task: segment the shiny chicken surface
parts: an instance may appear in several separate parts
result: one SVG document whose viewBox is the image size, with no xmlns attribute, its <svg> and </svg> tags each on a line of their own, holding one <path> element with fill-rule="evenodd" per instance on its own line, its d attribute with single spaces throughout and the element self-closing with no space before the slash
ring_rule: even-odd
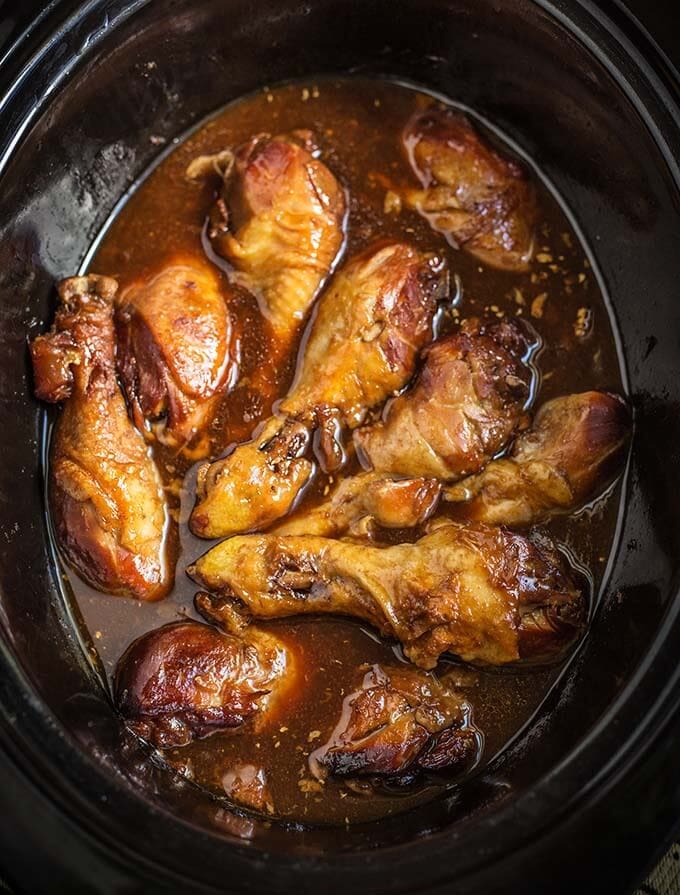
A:
<svg viewBox="0 0 680 895">
<path fill-rule="evenodd" d="M 457 520 L 516 526 L 527 526 L 544 522 L 557 513 L 572 513 L 601 492 L 618 475 L 630 434 L 631 425 L 630 412 L 622 398 L 608 393 L 592 391 L 553 399 L 540 408 L 530 428 L 519 434 L 508 457 L 493 460 L 479 473 L 447 485 L 435 478 L 400 478 L 387 473 L 362 473 L 342 481 L 326 501 L 310 509 L 304 509 L 274 529 L 280 534 L 375 537 L 381 528 L 410 528 L 424 523 L 437 508 L 441 496 L 450 503 L 449 512 Z"/>
<path fill-rule="evenodd" d="M 67 279 L 58 284 L 59 303 L 51 333 L 36 338 L 31 345 L 36 395 L 44 401 L 65 402 L 53 434 L 49 475 L 50 505 L 59 544 L 65 558 L 87 582 L 105 592 L 150 601 L 165 596 L 173 580 L 165 559 L 166 504 L 158 472 L 141 435 L 131 424 L 116 376 L 113 314 L 117 283 L 111 278 L 91 275 Z"/>
<path fill-rule="evenodd" d="M 265 527 L 287 513 L 314 469 L 311 462 L 303 457 L 311 430 L 318 429 L 319 452 L 327 469 L 342 465 L 342 448 L 337 439 L 338 428 L 358 426 L 369 408 L 380 404 L 409 380 L 415 367 L 418 350 L 430 341 L 437 300 L 445 295 L 447 278 L 440 261 L 401 242 L 376 245 L 351 261 L 337 275 L 322 299 L 306 342 L 298 376 L 279 408 L 280 417 L 270 420 L 255 441 L 237 447 L 229 456 L 204 467 L 199 473 L 197 503 L 191 518 L 191 530 L 200 537 L 217 537 Z"/>
<path fill-rule="evenodd" d="M 470 706 L 452 689 L 444 685 L 434 676 L 412 668 L 389 668 L 376 665 L 365 673 L 360 687 L 345 698 L 340 719 L 328 742 L 310 754 L 309 763 L 313 775 L 322 780 L 329 775 L 340 777 L 369 777 L 386 778 L 392 782 L 409 783 L 423 775 L 445 771 L 451 774 L 468 770 L 478 757 L 480 746 L 479 734 L 471 723 Z"/>
<path fill-rule="evenodd" d="M 354 433 L 354 442 L 361 457 L 376 471 L 412 476 L 425 476 L 447 480 L 459 478 L 479 470 L 505 446 L 519 424 L 530 393 L 531 370 L 524 362 L 530 347 L 528 332 L 517 321 L 497 321 L 485 324 L 472 320 L 464 323 L 458 331 L 438 340 L 424 352 L 424 362 L 414 386 L 388 404 L 383 420 L 374 425 L 361 428 Z"/>
<path fill-rule="evenodd" d="M 536 713 L 558 677 L 556 665 L 577 642 L 587 625 L 588 585 L 577 569 L 587 565 L 592 588 L 600 590 L 616 528 L 614 477 L 622 464 L 632 425 L 629 407 L 612 393 L 585 388 L 623 388 L 606 305 L 580 239 L 544 181 L 518 162 L 493 127 L 395 83 L 325 78 L 261 91 L 227 107 L 160 161 L 108 229 L 93 258 L 95 269 L 119 271 L 122 283 L 96 274 L 62 281 L 53 329 L 31 343 L 37 397 L 63 405 L 51 434 L 48 477 L 51 518 L 82 616 L 112 684 L 113 701 L 125 725 L 142 738 L 143 763 L 154 745 L 168 766 L 223 802 L 214 821 L 232 835 L 253 838 L 273 814 L 294 824 L 356 824 L 416 806 L 500 752 Z M 152 606 L 98 597 L 90 588 L 147 601 L 169 598 Z M 545 532 L 567 532 L 574 566 Z M 565 523 L 552 517 L 585 507 L 598 495 L 603 501 Z M 199 585 L 173 583 L 175 564 Z M 568 395 L 539 404 L 557 384 Z M 193 536 L 224 540 L 201 547 Z M 262 815 L 248 819 L 234 805 Z"/>
<path fill-rule="evenodd" d="M 416 543 L 379 547 L 312 536 L 253 535 L 231 538 L 217 545 L 187 570 L 192 578 L 208 589 L 237 597 L 256 618 L 274 618 L 306 613 L 328 613 L 358 617 L 400 641 L 409 659 L 424 668 L 433 668 L 443 653 L 453 653 L 465 661 L 499 665 L 525 658 L 547 658 L 559 654 L 575 637 L 583 621 L 583 595 L 570 576 L 561 557 L 550 545 L 540 544 L 502 528 L 456 524 L 443 521 Z"/>
<path fill-rule="evenodd" d="M 279 343 L 290 345 L 340 254 L 344 241 L 345 193 L 333 174 L 320 159 L 310 131 L 301 131 L 273 138 L 259 134 L 232 153 L 225 151 L 215 158 L 223 178 L 222 193 L 212 214 L 209 234 L 214 247 L 238 272 L 240 282 L 256 295 Z M 189 170 L 190 174 L 202 172 L 206 159 L 197 159 Z"/>
<path fill-rule="evenodd" d="M 274 637 L 251 626 L 242 634 L 224 633 L 211 626 L 191 621 L 180 621 L 155 629 L 136 640 L 121 657 L 115 674 L 114 689 L 116 705 L 130 727 L 141 736 L 161 747 L 184 745 L 193 739 L 205 737 L 219 730 L 232 729 L 265 716 L 294 678 L 291 658 L 284 646 Z"/>
<path fill-rule="evenodd" d="M 534 189 L 522 167 L 516 162 L 500 155 L 481 136 L 462 113 L 450 109 L 432 108 L 416 115 L 403 131 L 403 142 L 413 171 L 421 183 L 421 189 L 404 190 L 402 200 L 425 217 L 433 228 L 445 235 L 454 247 L 461 248 L 492 267 L 519 272 L 527 269 L 533 253 L 535 224 L 537 213 Z"/>
<path fill-rule="evenodd" d="M 602 392 L 591 391 L 551 400 L 540 408 L 531 427 L 518 437 L 509 456 L 492 462 L 480 473 L 446 488 L 446 499 L 455 503 L 463 518 L 492 524 L 529 525 L 543 521 L 558 512 L 573 512 L 611 480 L 612 473 L 616 473 L 630 434 L 630 413 L 624 401 L 617 396 Z"/>
<path fill-rule="evenodd" d="M 343 479 L 328 500 L 310 509 L 306 508 L 273 528 L 274 533 L 285 535 L 316 535 L 326 537 L 336 537 L 346 533 L 359 537 L 373 537 L 375 525 L 385 528 L 410 528 L 422 524 L 432 515 L 438 503 L 442 488 L 440 483 L 433 479 L 413 478 L 395 479 L 380 473 L 367 472 Z"/>
<path fill-rule="evenodd" d="M 206 429 L 216 408 L 219 397 L 234 383 L 237 373 L 238 349 L 227 304 L 216 271 L 205 262 L 179 257 L 156 274 L 136 281 L 124 290 L 117 301 L 116 324 L 118 343 L 118 367 L 135 423 L 143 432 L 146 421 L 155 423 L 154 432 L 160 442 L 179 447 Z M 205 454 L 210 446 L 205 441 L 199 452 Z"/>
</svg>

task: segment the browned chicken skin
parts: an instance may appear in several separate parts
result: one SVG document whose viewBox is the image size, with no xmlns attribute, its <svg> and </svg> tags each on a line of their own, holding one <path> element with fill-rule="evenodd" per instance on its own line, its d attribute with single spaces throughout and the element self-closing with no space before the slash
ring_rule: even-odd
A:
<svg viewBox="0 0 680 895">
<path fill-rule="evenodd" d="M 91 275 L 63 280 L 58 287 L 60 302 L 51 333 L 36 338 L 31 345 L 36 395 L 43 400 L 66 402 L 55 428 L 51 447 L 49 475 L 50 505 L 60 547 L 66 559 L 86 581 L 104 592 L 146 600 L 158 599 L 167 593 L 173 578 L 166 565 L 164 545 L 166 506 L 160 479 L 142 436 L 132 425 L 116 379 L 113 314 L 117 283 L 111 278 Z"/>
<path fill-rule="evenodd" d="M 446 499 L 457 503 L 461 518 L 494 524 L 529 525 L 542 521 L 557 512 L 568 512 L 579 508 L 597 489 L 607 483 L 621 458 L 630 434 L 630 414 L 624 401 L 616 395 L 590 391 L 551 400 L 540 408 L 531 427 L 518 437 L 509 456 L 491 462 L 481 473 L 446 488 Z"/>
<path fill-rule="evenodd" d="M 413 387 L 388 404 L 382 421 L 354 432 L 354 442 L 360 457 L 377 472 L 452 480 L 478 471 L 505 446 L 519 424 L 530 393 L 531 370 L 524 360 L 528 357 L 530 346 L 528 332 L 516 321 L 495 321 L 489 324 L 469 319 L 457 331 L 437 341 L 424 352 L 424 364 Z"/>
<path fill-rule="evenodd" d="M 344 191 L 334 176 L 318 157 L 311 132 L 300 131 L 272 138 L 264 134 L 258 135 L 231 153 L 225 151 L 215 158 L 223 176 L 222 194 L 212 215 L 209 233 L 215 250 L 232 264 L 241 283 L 256 295 L 278 341 L 290 345 L 340 254 L 343 245 L 346 202 Z M 190 175 L 201 174 L 207 158 L 195 160 L 189 171 Z"/>
<path fill-rule="evenodd" d="M 444 685 L 434 676 L 412 668 L 391 668 L 375 665 L 365 673 L 360 687 L 345 698 L 341 717 L 329 740 L 309 756 L 309 764 L 312 774 L 321 780 L 330 775 L 341 777 L 376 777 L 407 784 L 425 773 L 448 771 L 459 773 L 470 768 L 479 756 L 481 739 L 471 722 L 471 709 L 455 691 Z"/>
<path fill-rule="evenodd" d="M 342 465 L 342 448 L 335 437 L 339 428 L 358 426 L 371 406 L 378 405 L 406 383 L 414 371 L 418 351 L 430 340 L 437 301 L 445 294 L 447 278 L 439 260 L 401 243 L 382 243 L 363 252 L 340 270 L 321 300 L 304 349 L 298 376 L 287 397 L 280 403 L 279 418 L 272 418 L 254 441 L 239 446 L 230 455 L 199 470 L 197 502 L 190 520 L 191 530 L 200 537 L 217 537 L 264 527 L 287 514 L 313 470 L 312 462 L 304 458 L 310 431 L 317 428 L 318 448 L 327 469 Z"/>
<path fill-rule="evenodd" d="M 181 746 L 220 730 L 235 728 L 270 711 L 292 679 L 291 657 L 284 646 L 273 636 L 251 627 L 242 635 L 223 633 L 211 626 L 192 621 L 181 621 L 165 625 L 142 636 L 130 646 L 120 659 L 115 673 L 114 692 L 116 705 L 133 730 L 159 747 Z"/>
<path fill-rule="evenodd" d="M 501 156 L 485 142 L 463 114 L 450 109 L 432 108 L 415 116 L 404 129 L 403 140 L 412 169 L 420 181 L 423 189 L 407 189 L 402 194 L 402 201 L 425 217 L 434 229 L 443 233 L 454 246 L 463 249 L 490 266 L 511 271 L 526 271 L 532 256 L 534 240 L 533 230 L 537 214 L 535 192 L 520 164 Z"/>
<path fill-rule="evenodd" d="M 354 536 L 373 538 L 375 525 L 385 528 L 410 528 L 424 523 L 433 513 L 438 503 L 442 486 L 437 480 L 420 478 L 392 478 L 383 474 L 367 472 L 343 479 L 327 501 L 310 509 L 305 509 L 271 529 L 273 533 L 284 535 L 314 535 L 326 537 L 336 537 L 347 533 Z"/>
<path fill-rule="evenodd" d="M 213 548 L 186 571 L 209 590 L 238 598 L 256 618 L 274 618 L 306 613 L 327 613 L 359 617 L 401 642 L 408 657 L 423 668 L 433 668 L 442 654 L 450 651 L 469 663 L 503 664 L 517 660 L 555 657 L 577 634 L 583 621 L 584 599 L 557 552 L 548 544 L 540 544 L 505 529 L 441 521 L 432 531 L 413 544 L 380 547 L 313 536 L 250 535 L 231 538 Z"/>
<path fill-rule="evenodd" d="M 379 528 L 406 528 L 422 525 L 436 509 L 440 495 L 454 504 L 455 520 L 528 527 L 545 520 L 556 513 L 573 512 L 611 481 L 616 474 L 630 433 L 630 415 L 623 399 L 611 394 L 593 391 L 554 399 L 540 408 L 531 427 L 519 435 L 508 457 L 491 461 L 481 472 L 444 487 L 436 478 L 396 478 L 387 473 L 363 473 L 342 481 L 327 501 L 308 510 L 304 509 L 274 529 L 277 534 L 340 536 L 346 534 L 372 538 Z"/>
<path fill-rule="evenodd" d="M 448 277 L 443 262 L 437 257 L 424 253 L 404 242 L 386 242 L 373 245 L 350 261 L 337 275 L 321 301 L 306 345 L 297 377 L 289 393 L 281 403 L 280 413 L 310 422 L 328 414 L 336 416 L 343 425 L 353 429 L 362 422 L 368 409 L 381 403 L 405 384 L 412 375 L 419 351 L 431 340 L 433 319 L 438 301 L 447 297 Z"/>
<path fill-rule="evenodd" d="M 193 258 L 178 257 L 153 276 L 140 279 L 125 289 L 117 300 L 116 323 L 118 343 L 118 368 L 137 427 L 144 432 L 146 420 L 155 424 L 154 433 L 160 442 L 180 447 L 190 441 L 209 424 L 219 396 L 233 386 L 237 371 L 237 352 L 229 312 L 217 273 L 206 263 Z M 202 453 L 206 454 L 209 447 L 206 438 Z"/>
</svg>

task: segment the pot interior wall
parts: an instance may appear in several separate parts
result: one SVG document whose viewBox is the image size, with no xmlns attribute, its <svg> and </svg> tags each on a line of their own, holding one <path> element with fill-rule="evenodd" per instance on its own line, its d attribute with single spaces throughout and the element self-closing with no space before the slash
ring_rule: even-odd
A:
<svg viewBox="0 0 680 895">
<path fill-rule="evenodd" d="M 0 614 L 3 635 L 20 671 L 65 728 L 106 773 L 101 786 L 147 801 L 149 813 L 167 806 L 213 831 L 225 817 L 187 787 L 167 787 L 163 773 L 144 764 L 132 743 L 122 741 L 119 725 L 99 688 L 60 596 L 57 568 L 47 546 L 41 471 L 42 410 L 32 398 L 25 340 L 52 319 L 54 280 L 77 271 L 90 244 L 121 195 L 158 153 L 158 137 L 169 141 L 228 100 L 269 83 L 319 72 L 387 74 L 415 81 L 472 106 L 497 123 L 535 159 L 568 202 L 593 249 L 618 319 L 637 418 L 637 432 L 618 554 L 590 634 L 564 685 L 535 729 L 482 776 L 449 797 L 376 827 L 332 833 L 254 830 L 254 844 L 312 850 L 392 843 L 464 818 L 467 830 L 555 768 L 598 722 L 635 673 L 664 623 L 680 556 L 677 495 L 667 485 L 679 477 L 680 379 L 678 375 L 680 246 L 677 184 L 645 121 L 604 66 L 536 3 L 451 0 L 368 0 L 360 5 L 339 0 L 248 2 L 241 0 L 174 0 L 163 5 L 143 3 L 127 14 L 123 4 L 100 4 L 66 35 L 38 72 L 11 97 L 17 123 L 49 83 L 54 89 L 40 100 L 1 178 L 0 321 L 4 348 L 0 362 L 0 423 L 3 433 L 3 462 L 0 466 Z M 569 800 L 584 783 L 576 773 L 557 782 L 551 798 Z M 139 807 L 135 822 L 153 850 L 163 837 Z M 642 686 L 628 705 L 622 736 L 651 696 Z"/>
</svg>

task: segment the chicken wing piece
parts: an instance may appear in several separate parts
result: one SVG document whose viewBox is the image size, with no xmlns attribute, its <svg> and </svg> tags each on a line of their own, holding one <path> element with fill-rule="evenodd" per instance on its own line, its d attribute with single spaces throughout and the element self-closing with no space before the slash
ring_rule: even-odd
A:
<svg viewBox="0 0 680 895">
<path fill-rule="evenodd" d="M 173 580 L 167 565 L 164 544 L 167 519 L 167 507 L 158 472 L 142 436 L 132 425 L 116 379 L 113 310 L 117 281 L 99 275 L 65 279 L 58 286 L 60 302 L 51 332 L 35 339 L 31 345 L 36 395 L 45 401 L 65 402 L 52 439 L 49 472 L 50 505 L 58 541 L 66 559 L 86 581 L 98 589 L 113 594 L 151 601 L 165 596 Z"/>
<path fill-rule="evenodd" d="M 160 442 L 174 446 L 182 446 L 204 431 L 211 419 L 220 395 L 233 386 L 238 372 L 238 353 L 229 312 L 217 273 L 206 263 L 190 257 L 178 257 L 153 276 L 143 278 L 126 287 L 117 300 L 116 323 L 118 346 L 118 368 L 136 426 L 144 432 L 146 420 L 154 424 L 154 434 Z M 203 455 L 210 446 L 205 439 Z"/>
<path fill-rule="evenodd" d="M 535 191 L 522 167 L 516 162 L 501 156 L 488 145 L 463 114 L 449 109 L 431 108 L 415 116 L 404 129 L 403 142 L 412 168 L 423 188 L 403 191 L 402 201 L 420 214 L 456 248 L 461 248 L 485 263 L 504 270 L 521 272 L 527 270 L 533 253 L 535 223 L 537 215 Z"/>
<path fill-rule="evenodd" d="M 578 508 L 599 489 L 610 481 L 621 459 L 630 434 L 630 414 L 624 401 L 616 395 L 590 391 L 551 400 L 539 409 L 531 428 L 518 437 L 509 457 L 493 461 L 480 473 L 445 489 L 445 499 L 457 503 L 461 518 L 494 524 L 533 525 L 556 513 L 573 511 Z"/>
<path fill-rule="evenodd" d="M 425 774 L 444 771 L 459 773 L 470 769 L 478 758 L 482 741 L 471 720 L 471 709 L 458 693 L 444 685 L 433 675 L 410 668 L 393 668 L 374 665 L 365 675 L 359 688 L 345 698 L 341 716 L 329 740 L 309 756 L 309 764 L 312 775 L 322 780 L 329 775 L 340 777 L 369 777 L 386 778 L 391 782 L 408 783 Z"/>
<path fill-rule="evenodd" d="M 289 652 L 278 639 L 251 626 L 241 635 L 223 633 L 211 626 L 192 621 L 181 621 L 168 624 L 151 631 L 134 641 L 119 660 L 114 679 L 115 704 L 134 732 L 160 747 L 180 746 L 218 731 L 239 727 L 252 719 L 254 723 L 271 713 L 294 676 L 293 663 Z"/>
<path fill-rule="evenodd" d="M 519 424 L 530 394 L 531 370 L 527 363 L 531 348 L 528 331 L 515 320 L 482 323 L 474 319 L 465 322 L 458 331 L 437 341 L 424 352 L 424 364 L 413 387 L 387 405 L 383 420 L 354 432 L 354 444 L 361 459 L 378 472 L 452 480 L 478 471 L 505 446 Z"/>
<path fill-rule="evenodd" d="M 319 158 L 311 131 L 298 131 L 291 134 L 272 138 L 264 134 L 258 135 L 231 153 L 223 152 L 214 158 L 223 176 L 222 193 L 211 216 L 209 235 L 215 250 L 234 267 L 241 283 L 258 297 L 263 314 L 270 322 L 275 336 L 287 346 L 291 344 L 312 304 L 339 257 L 344 241 L 344 227 L 347 205 L 345 192 L 332 173 Z M 190 176 L 201 175 L 208 158 L 194 160 L 188 171 Z"/>
<path fill-rule="evenodd" d="M 231 538 L 214 547 L 187 570 L 189 575 L 209 590 L 238 598 L 256 618 L 284 617 L 304 613 L 327 613 L 359 617 L 401 642 L 406 655 L 422 668 L 433 668 L 442 653 L 452 652 L 465 661 L 498 665 L 522 659 L 548 659 L 560 653 L 578 634 L 584 614 L 584 596 L 570 575 L 560 554 L 548 543 L 539 543 L 501 528 L 462 525 L 442 520 L 435 529 L 413 544 L 379 547 L 312 536 L 251 535 Z"/>
<path fill-rule="evenodd" d="M 337 537 L 346 533 L 371 538 L 375 526 L 394 529 L 409 528 L 422 524 L 432 515 L 438 503 L 442 486 L 437 480 L 418 478 L 393 478 L 382 474 L 367 472 L 342 480 L 328 500 L 313 508 L 306 509 L 277 525 L 271 532 L 281 535 L 314 535 L 326 537 Z"/>
<path fill-rule="evenodd" d="M 437 301 L 446 294 L 447 278 L 442 262 L 403 243 L 380 244 L 359 255 L 337 274 L 329 290 L 322 297 L 305 346 L 299 373 L 287 397 L 279 405 L 280 418 L 272 418 L 254 441 L 237 447 L 230 455 L 201 469 L 196 504 L 190 522 L 193 533 L 201 537 L 217 537 L 265 527 L 287 513 L 314 469 L 312 463 L 302 457 L 307 447 L 304 434 L 318 429 L 318 450 L 327 469 L 336 469 L 342 464 L 344 453 L 336 437 L 342 426 L 353 428 L 361 422 L 369 408 L 379 404 L 404 385 L 412 375 L 419 350 L 430 340 Z"/>
</svg>

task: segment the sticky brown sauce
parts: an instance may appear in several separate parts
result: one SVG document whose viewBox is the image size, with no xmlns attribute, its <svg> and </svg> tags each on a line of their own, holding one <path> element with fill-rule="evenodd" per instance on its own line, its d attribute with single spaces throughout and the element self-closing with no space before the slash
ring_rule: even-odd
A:
<svg viewBox="0 0 680 895">
<path fill-rule="evenodd" d="M 105 233 L 88 269 L 116 277 L 122 289 L 139 276 L 152 274 L 179 254 L 203 257 L 210 251 L 203 237 L 204 221 L 215 196 L 215 184 L 190 181 L 184 174 L 193 157 L 235 146 L 261 131 L 276 134 L 309 127 L 318 137 L 323 159 L 348 190 L 350 203 L 346 257 L 378 237 L 408 238 L 423 249 L 445 254 L 459 285 L 459 301 L 438 320 L 440 331 L 454 328 L 463 317 L 477 315 L 520 316 L 530 321 L 540 336 L 538 400 L 596 387 L 621 392 L 621 378 L 611 321 L 583 246 L 561 207 L 536 173 L 541 221 L 532 271 L 522 275 L 494 271 L 451 247 L 413 211 L 391 216 L 383 211 L 387 184 L 413 182 L 398 138 L 407 119 L 432 97 L 384 80 L 322 80 L 266 89 L 230 105 L 173 148 L 132 193 Z M 255 764 L 265 769 L 278 816 L 291 820 L 319 823 L 353 823 L 400 811 L 439 792 L 445 783 L 428 783 L 402 793 L 359 794 L 332 779 L 322 785 L 310 778 L 307 756 L 328 738 L 340 715 L 343 699 L 361 681 L 365 664 L 402 662 L 398 649 L 362 625 L 338 618 L 273 621 L 269 626 L 295 653 L 300 670 L 298 690 L 258 729 L 247 727 L 210 737 L 166 754 L 167 760 L 209 791 L 223 795 L 222 778 L 237 761 Z M 151 605 L 98 593 L 67 572 L 94 662 L 110 680 L 118 658 L 133 640 L 150 629 L 182 617 L 197 617 L 192 604 L 196 589 L 183 570 L 211 545 L 190 535 L 185 522 L 192 506 L 196 463 L 159 447 L 155 453 L 174 509 L 169 549 L 177 563 L 175 588 L 165 600 Z M 269 359 L 278 353 L 252 295 L 231 290 L 231 310 L 242 334 L 239 383 L 225 399 L 211 429 L 214 457 L 223 453 L 229 444 L 248 439 L 258 422 L 268 416 L 273 402 L 284 395 L 295 370 L 296 349 L 272 366 Z M 473 720 L 485 736 L 480 768 L 526 725 L 559 676 L 560 668 L 477 670 L 444 661 L 438 670 L 458 684 L 473 707 Z M 579 514 L 554 520 L 546 527 L 590 575 L 593 593 L 597 592 L 614 537 L 619 497 L 615 490 Z M 320 499 L 330 482 L 320 473 L 305 496 L 305 505 Z M 505 152 L 513 153 L 495 134 L 491 137 Z M 257 371 L 257 388 L 251 385 Z"/>
</svg>

